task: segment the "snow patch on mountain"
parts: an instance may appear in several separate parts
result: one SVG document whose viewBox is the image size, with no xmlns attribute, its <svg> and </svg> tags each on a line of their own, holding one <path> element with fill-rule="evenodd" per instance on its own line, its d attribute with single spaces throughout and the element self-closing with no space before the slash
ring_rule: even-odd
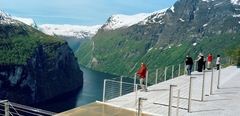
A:
<svg viewBox="0 0 240 116">
<path fill-rule="evenodd" d="M 65 25 L 49 24 L 42 24 L 44 25 L 39 25 L 39 30 L 45 33 L 46 34 L 50 35 L 54 35 L 70 37 L 75 37 L 79 39 L 87 38 L 91 38 L 92 37 L 96 34 L 98 30 L 101 26 L 102 25 L 88 26 L 73 25 L 63 24 Z"/>
<path fill-rule="evenodd" d="M 33 19 L 31 18 L 26 18 L 20 17 L 12 16 L 13 19 L 20 21 L 28 25 L 33 27 L 37 27 L 37 25 Z"/>
<path fill-rule="evenodd" d="M 173 13 L 176 11 L 173 9 L 175 9 L 173 5 L 171 8 L 170 8 Z"/>
<path fill-rule="evenodd" d="M 0 10 L 0 24 L 19 24 L 20 22 L 28 25 L 33 27 L 37 27 L 37 26 L 34 20 L 30 18 L 24 18 L 20 17 L 12 16 L 9 14 L 5 13 L 5 12 Z"/>
<path fill-rule="evenodd" d="M 231 3 L 235 5 L 240 5 L 240 0 L 231 0 Z"/>
<path fill-rule="evenodd" d="M 185 22 L 185 20 L 181 18 L 178 19 L 182 22 Z"/>
<path fill-rule="evenodd" d="M 203 0 L 201 1 L 208 2 L 215 1 L 213 0 Z"/>
<path fill-rule="evenodd" d="M 202 26 L 204 27 L 208 26 L 208 23 L 207 23 Z"/>
<path fill-rule="evenodd" d="M 232 16 L 235 17 L 233 18 L 240 17 L 240 14 L 236 14 Z"/>
<path fill-rule="evenodd" d="M 215 7 L 223 4 L 225 2 L 222 2 L 218 3 L 214 5 Z"/>
<path fill-rule="evenodd" d="M 141 14 L 131 15 L 126 15 L 120 14 L 116 15 L 112 15 L 102 27 L 102 29 L 107 30 L 113 30 L 118 28 L 127 27 L 131 26 L 138 23 L 146 18 L 152 14 L 150 13 L 139 13 Z"/>
<path fill-rule="evenodd" d="M 195 46 L 198 44 L 196 43 L 191 44 L 194 46 Z"/>
<path fill-rule="evenodd" d="M 139 23 L 140 24 L 144 25 L 149 24 L 157 23 L 162 24 L 164 23 L 163 18 L 164 14 L 165 16 L 166 10 L 169 8 L 161 10 L 151 13 L 152 14 Z"/>
<path fill-rule="evenodd" d="M 12 19 L 10 15 L 1 10 L 0 11 L 0 24 L 9 24 L 7 25 L 12 24 L 16 23 L 16 21 Z"/>
</svg>

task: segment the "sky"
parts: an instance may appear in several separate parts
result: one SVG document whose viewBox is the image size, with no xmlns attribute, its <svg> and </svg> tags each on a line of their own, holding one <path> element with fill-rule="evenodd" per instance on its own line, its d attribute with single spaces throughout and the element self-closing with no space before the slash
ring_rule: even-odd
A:
<svg viewBox="0 0 240 116">
<path fill-rule="evenodd" d="M 22 17 L 31 18 L 35 20 L 37 24 L 61 24 L 84 25 L 94 25 L 101 24 L 105 23 L 108 18 L 112 15 L 117 14 L 122 14 L 131 15 L 139 13 L 148 13 L 160 10 L 166 8 L 171 7 L 177 0 L 0 0 L 0 9 L 14 16 Z"/>
</svg>

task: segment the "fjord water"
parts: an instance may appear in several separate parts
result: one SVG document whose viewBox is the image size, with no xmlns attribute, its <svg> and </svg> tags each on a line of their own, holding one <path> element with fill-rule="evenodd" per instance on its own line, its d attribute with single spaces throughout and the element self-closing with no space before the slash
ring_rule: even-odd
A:
<svg viewBox="0 0 240 116">
<path fill-rule="evenodd" d="M 37 107 L 44 109 L 45 110 L 56 112 L 62 112 L 71 109 L 97 101 L 97 100 L 100 101 L 102 100 L 102 96 L 104 79 L 110 79 L 118 76 L 112 75 L 91 70 L 82 66 L 80 66 L 80 68 L 83 72 L 84 83 L 83 84 L 83 88 L 81 89 L 76 90 L 73 92 L 65 94 L 41 104 Z"/>
</svg>

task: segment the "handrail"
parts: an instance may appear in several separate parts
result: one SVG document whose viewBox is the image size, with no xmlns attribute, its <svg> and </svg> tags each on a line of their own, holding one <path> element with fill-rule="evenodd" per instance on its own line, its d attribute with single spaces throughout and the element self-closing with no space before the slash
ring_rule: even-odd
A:
<svg viewBox="0 0 240 116">
<path fill-rule="evenodd" d="M 120 81 L 113 80 L 107 79 L 104 80 L 109 81 L 119 83 Z M 135 85 L 133 83 L 125 82 L 121 82 L 124 84 Z M 136 84 L 136 85 L 140 85 L 138 84 Z"/>
<path fill-rule="evenodd" d="M 40 109 L 24 105 L 19 104 L 12 102 L 7 101 L 9 100 L 1 100 L 0 102 L 0 106 L 4 106 L 5 107 L 4 103 L 5 105 L 7 102 L 8 106 L 12 106 L 8 108 L 11 109 L 15 112 L 11 112 L 9 109 L 8 112 L 11 116 L 12 114 L 13 116 L 13 114 L 18 116 L 22 116 L 19 112 L 19 111 L 22 112 L 26 113 L 30 115 L 38 115 L 36 116 L 41 115 L 48 115 L 50 116 L 56 114 L 56 113 Z"/>
<path fill-rule="evenodd" d="M 176 84 L 179 86 L 177 98 L 177 106 L 172 106 L 172 102 L 171 100 L 176 98 L 172 95 L 173 90 L 170 89 L 169 92 L 170 97 L 168 99 L 170 100 L 168 105 L 167 105 L 169 108 L 169 115 L 171 115 L 171 107 L 183 108 L 182 106 L 180 107 L 179 104 L 179 100 L 183 98 L 186 99 L 187 99 L 187 101 L 185 100 L 184 106 L 186 106 L 185 110 L 186 109 L 189 112 L 191 112 L 191 102 L 194 100 L 196 100 L 196 98 L 193 98 L 192 93 L 193 89 L 192 88 L 194 87 L 192 82 L 194 77 L 193 77 L 190 76 L 190 79 L 186 81 L 188 82 L 183 82 Z M 158 67 L 155 72 L 155 70 L 154 69 L 155 75 L 152 76 L 157 78 L 150 78 L 157 84 L 159 76 L 159 75 L 163 74 L 165 75 L 160 77 L 165 78 L 166 78 L 166 80 L 174 78 L 174 74 L 175 72 L 177 77 L 178 76 L 185 74 L 180 72 L 185 71 L 185 68 L 181 68 L 181 66 L 185 66 L 182 64 L 178 64 L 180 65 L 174 66 L 172 64 L 170 68 L 162 67 L 166 70 L 160 70 L 161 71 L 163 72 L 159 73 L 159 69 Z M 213 74 L 217 72 L 214 71 L 214 60 L 212 63 L 211 70 L 203 70 L 203 74 L 200 76 L 202 80 L 202 84 L 198 85 L 200 89 L 199 88 L 199 92 L 201 96 L 201 100 L 197 100 L 200 102 L 202 102 L 204 101 L 205 89 L 207 85 L 208 84 L 204 82 L 210 79 L 210 89 L 210 95 L 214 94 L 213 93 L 213 85 L 214 87 L 213 80 Z M 134 77 L 134 82 L 132 83 L 126 82 L 122 82 L 122 77 L 119 81 L 117 80 L 106 79 L 105 81 L 109 81 L 119 83 L 121 84 L 107 84 L 114 88 L 109 90 L 114 92 L 110 94 L 114 94 L 118 92 L 118 91 L 116 90 L 120 88 L 120 92 L 124 86 L 121 85 L 124 84 L 135 85 L 136 83 L 136 74 Z M 220 68 L 217 75 L 218 77 L 217 87 L 219 90 L 219 84 L 221 80 L 220 78 L 221 70 L 221 65 L 232 65 L 229 63 L 227 58 L 222 58 Z M 131 93 L 135 92 L 135 101 L 138 97 L 142 97 L 137 94 L 138 90 L 139 89 L 134 88 L 133 92 Z M 205 79 L 206 77 L 205 73 L 211 73 L 209 79 Z M 188 90 L 188 92 L 184 91 L 181 92 L 181 97 L 180 94 L 180 87 L 182 91 L 183 90 Z M 191 67 L 194 69 L 197 65 L 198 64 L 194 63 L 194 67 Z M 168 81 L 171 82 L 166 85 L 171 84 L 172 84 L 172 81 Z M 166 69 L 172 69 L 171 72 Z M 178 115 L 178 110 L 176 110 L 176 114 Z M 170 76 L 166 74 L 171 74 L 171 76 Z M 113 96 L 116 97 L 120 97 L 118 96 Z M 112 100 L 108 101 L 111 102 L 111 101 Z M 115 102 L 114 99 L 113 102 Z M 121 93 L 120 96 L 122 95 Z M 134 94 L 129 94 L 132 95 Z"/>
</svg>

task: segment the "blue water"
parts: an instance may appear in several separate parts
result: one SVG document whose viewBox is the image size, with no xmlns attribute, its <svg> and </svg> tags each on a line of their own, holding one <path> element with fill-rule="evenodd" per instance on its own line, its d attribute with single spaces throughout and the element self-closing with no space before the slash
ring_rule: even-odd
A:
<svg viewBox="0 0 240 116">
<path fill-rule="evenodd" d="M 109 79 L 117 77 L 117 76 L 112 75 L 92 70 L 84 67 L 85 66 L 80 66 L 80 68 L 83 72 L 83 76 L 84 80 L 83 88 L 70 93 L 65 94 L 61 96 L 57 97 L 53 99 L 40 104 L 37 106 L 36 107 L 46 110 L 56 112 L 62 112 L 71 109 L 97 101 L 102 101 L 104 79 Z"/>
</svg>

